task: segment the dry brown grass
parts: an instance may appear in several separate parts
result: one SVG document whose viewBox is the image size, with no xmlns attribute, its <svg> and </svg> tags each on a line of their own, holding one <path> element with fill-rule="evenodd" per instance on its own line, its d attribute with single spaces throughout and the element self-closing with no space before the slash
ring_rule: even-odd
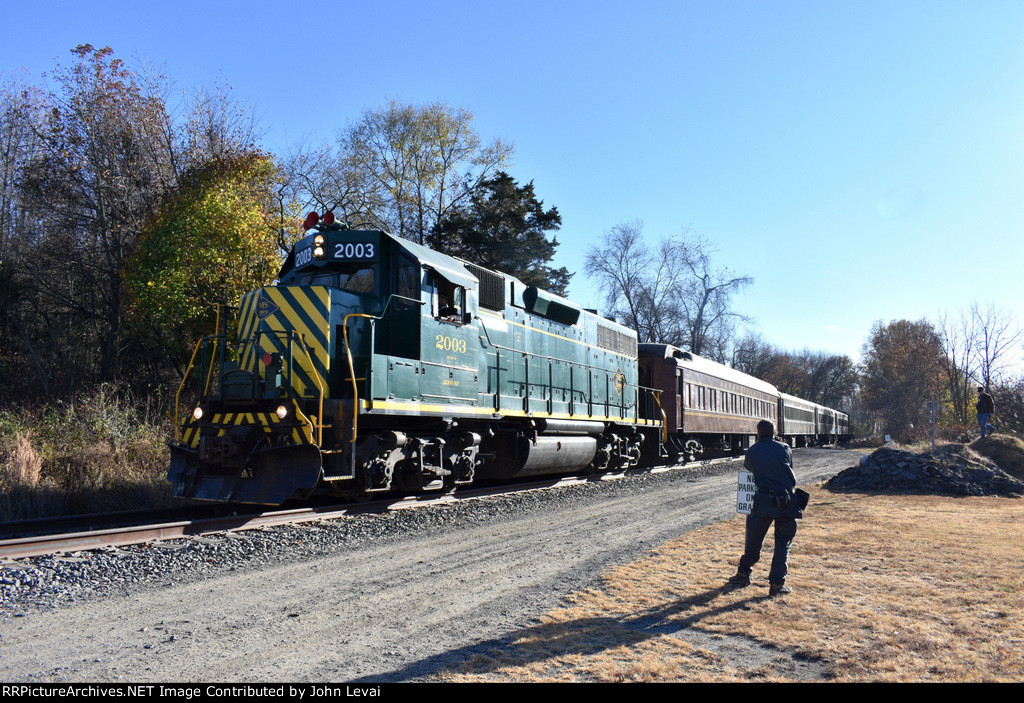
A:
<svg viewBox="0 0 1024 703">
<path fill-rule="evenodd" d="M 67 514 L 140 509 L 175 504 L 165 477 L 170 455 L 165 443 L 170 431 L 151 406 L 118 396 L 105 387 L 74 404 L 56 404 L 32 410 L 0 411 L 0 521 Z"/>
<path fill-rule="evenodd" d="M 743 521 L 740 517 L 685 535 L 635 562 L 608 571 L 600 588 L 575 594 L 567 606 L 547 614 L 540 623 L 493 647 L 494 653 L 482 653 L 444 679 L 454 681 L 753 681 L 820 680 L 849 681 L 1024 681 L 1024 586 L 1020 566 L 1024 558 L 1024 502 L 1015 499 L 836 494 L 817 488 L 794 544 L 789 582 L 795 593 L 774 599 L 766 598 L 768 549 L 754 572 L 755 584 L 732 592 L 722 586 L 735 569 L 743 541 Z"/>
<path fill-rule="evenodd" d="M 1006 434 L 993 434 L 983 439 L 977 439 L 969 445 L 972 450 L 992 460 L 1003 470 L 1016 478 L 1024 480 L 1024 442 L 1017 438 Z"/>
<path fill-rule="evenodd" d="M 42 461 L 38 453 L 32 444 L 27 434 L 18 433 L 14 440 L 14 447 L 11 453 L 10 469 L 11 483 L 16 486 L 23 486 L 31 488 L 38 486 L 42 467 Z"/>
</svg>

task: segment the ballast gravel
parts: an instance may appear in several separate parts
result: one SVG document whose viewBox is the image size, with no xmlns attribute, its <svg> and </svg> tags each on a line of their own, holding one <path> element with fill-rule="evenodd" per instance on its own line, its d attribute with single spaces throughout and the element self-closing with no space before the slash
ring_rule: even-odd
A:
<svg viewBox="0 0 1024 703">
<path fill-rule="evenodd" d="M 194 582 L 226 570 L 258 568 L 262 565 L 306 559 L 352 549 L 364 543 L 401 539 L 413 533 L 422 536 L 470 524 L 499 520 L 508 515 L 540 510 L 558 510 L 563 506 L 601 497 L 613 497 L 652 490 L 652 486 L 693 481 L 699 477 L 734 472 L 737 466 L 732 462 L 690 467 L 683 471 L 638 474 L 565 486 L 395 511 L 382 514 L 362 514 L 309 523 L 169 540 L 153 543 L 0 562 L 0 618 L 20 617 L 32 609 L 47 609 L 105 596 L 130 593 L 134 589 Z"/>
</svg>

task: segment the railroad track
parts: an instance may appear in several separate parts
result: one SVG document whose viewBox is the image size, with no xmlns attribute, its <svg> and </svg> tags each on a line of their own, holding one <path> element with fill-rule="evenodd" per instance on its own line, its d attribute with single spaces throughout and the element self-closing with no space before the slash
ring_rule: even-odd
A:
<svg viewBox="0 0 1024 703">
<path fill-rule="evenodd" d="M 165 510 L 131 513 L 103 514 L 7 523 L 0 532 L 0 561 L 58 553 L 100 549 L 225 532 L 266 528 L 278 525 L 326 520 L 365 513 L 379 513 L 496 496 L 511 493 L 549 489 L 587 482 L 614 480 L 630 475 L 705 466 L 737 460 L 731 456 L 674 466 L 634 469 L 612 473 L 573 476 L 520 483 L 478 487 L 439 495 L 390 498 L 358 504 L 338 504 L 259 512 L 242 512 L 248 508 L 236 506 L 229 514 L 224 506 L 196 506 L 192 509 L 173 511 Z"/>
</svg>

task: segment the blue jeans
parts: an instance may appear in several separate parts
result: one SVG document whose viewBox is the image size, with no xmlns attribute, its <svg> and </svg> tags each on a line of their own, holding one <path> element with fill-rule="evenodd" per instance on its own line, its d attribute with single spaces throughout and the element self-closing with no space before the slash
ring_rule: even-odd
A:
<svg viewBox="0 0 1024 703">
<path fill-rule="evenodd" d="M 775 543 L 769 578 L 771 584 L 784 584 L 788 571 L 788 558 L 791 545 L 797 531 L 797 521 L 793 518 L 761 518 L 748 515 L 746 519 L 745 550 L 739 565 L 738 573 L 749 576 L 754 565 L 759 561 L 764 539 L 771 524 L 775 522 Z"/>
<path fill-rule="evenodd" d="M 983 438 L 994 430 L 994 427 L 988 423 L 991 413 L 978 413 L 978 422 L 980 429 L 982 439 Z"/>
</svg>

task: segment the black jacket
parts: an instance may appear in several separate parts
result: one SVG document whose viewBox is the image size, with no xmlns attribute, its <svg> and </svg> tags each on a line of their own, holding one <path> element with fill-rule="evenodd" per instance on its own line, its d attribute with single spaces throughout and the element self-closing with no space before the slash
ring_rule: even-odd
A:
<svg viewBox="0 0 1024 703">
<path fill-rule="evenodd" d="M 747 470 L 754 474 L 756 484 L 761 489 L 768 489 L 778 493 L 793 493 L 796 486 L 796 479 L 792 465 L 792 455 L 789 446 L 781 442 L 776 441 L 769 437 L 759 439 L 746 453 L 744 465 Z"/>
<path fill-rule="evenodd" d="M 750 516 L 759 518 L 802 517 L 802 508 L 796 496 L 796 479 L 792 467 L 792 456 L 789 446 L 769 438 L 761 438 L 747 451 L 744 464 L 746 469 L 753 474 L 758 488 L 754 496 Z"/>
<path fill-rule="evenodd" d="M 976 406 L 978 413 L 994 413 L 994 402 L 991 395 L 983 392 L 984 393 L 979 394 L 979 399 Z"/>
</svg>

